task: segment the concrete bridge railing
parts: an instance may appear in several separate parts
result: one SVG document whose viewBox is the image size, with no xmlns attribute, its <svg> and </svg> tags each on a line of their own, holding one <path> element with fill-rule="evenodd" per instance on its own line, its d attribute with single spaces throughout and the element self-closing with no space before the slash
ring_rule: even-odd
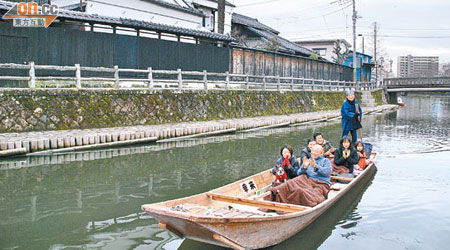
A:
<svg viewBox="0 0 450 250">
<path fill-rule="evenodd" d="M 425 88 L 446 87 L 450 87 L 450 77 L 409 77 L 405 78 L 384 78 L 384 79 L 381 85 L 388 89 L 401 88 Z"/>
<path fill-rule="evenodd" d="M 111 68 L 103 67 L 88 67 L 77 64 L 73 66 L 37 65 L 32 61 L 27 64 L 20 64 L 4 63 L 0 64 L 0 69 L 8 69 L 16 75 L 8 76 L 0 76 L 0 87 L 2 81 L 16 82 L 20 81 L 30 88 L 86 88 L 145 89 L 149 90 L 170 89 L 175 91 L 192 90 L 253 90 L 276 91 L 343 91 L 355 88 L 355 83 L 350 81 L 340 81 L 334 80 L 258 75 L 219 73 L 203 71 L 184 71 L 180 69 L 174 70 L 154 70 L 150 67 L 146 69 L 128 69 L 115 66 Z M 357 90 L 371 90 L 377 87 L 372 83 L 358 83 Z M 22 74 L 17 75 L 20 69 Z"/>
</svg>

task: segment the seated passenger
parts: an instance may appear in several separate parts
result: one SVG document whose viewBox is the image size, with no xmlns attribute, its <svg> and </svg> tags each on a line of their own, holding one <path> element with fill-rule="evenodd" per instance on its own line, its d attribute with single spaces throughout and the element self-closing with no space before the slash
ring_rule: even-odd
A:
<svg viewBox="0 0 450 250">
<path fill-rule="evenodd" d="M 372 163 L 372 160 L 367 158 L 367 156 L 365 152 L 364 147 L 362 142 L 357 142 L 355 146 L 356 149 L 359 157 L 359 161 L 357 165 L 358 165 L 359 170 L 364 170 L 368 165 Z"/>
<path fill-rule="evenodd" d="M 335 151 L 334 162 L 337 166 L 344 166 L 348 169 L 350 173 L 354 173 L 353 172 L 354 165 L 358 163 L 359 159 L 359 157 L 357 151 L 353 148 L 351 144 L 351 140 L 348 136 L 344 136 L 340 141 L 340 147 Z"/>
<path fill-rule="evenodd" d="M 332 157 L 335 150 L 335 149 L 330 143 L 324 139 L 322 133 L 318 132 L 315 132 L 313 135 L 314 140 L 315 140 L 318 145 L 322 146 L 322 147 L 324 151 L 324 157 L 329 158 L 331 155 Z"/>
<path fill-rule="evenodd" d="M 296 177 L 297 170 L 299 169 L 299 163 L 296 158 L 293 154 L 293 148 L 289 145 L 285 145 L 280 149 L 280 153 L 282 157 L 277 160 L 276 165 L 272 170 L 273 175 L 277 175 L 277 170 L 279 167 L 283 168 L 286 174 L 288 179 L 291 179 Z"/>
<path fill-rule="evenodd" d="M 307 159 L 311 159 L 311 150 L 314 145 L 316 145 L 316 144 L 315 140 L 311 139 L 308 139 L 307 142 L 307 146 L 303 149 L 301 153 L 300 158 L 298 158 L 299 165 L 300 165 Z"/>
<path fill-rule="evenodd" d="M 311 158 L 304 161 L 297 172 L 297 175 L 301 175 L 306 173 L 308 177 L 320 181 L 325 182 L 331 185 L 330 176 L 332 169 L 331 163 L 328 159 L 324 157 L 324 153 L 322 145 L 314 145 L 311 151 Z"/>
<path fill-rule="evenodd" d="M 330 182 L 331 165 L 328 159 L 327 159 L 322 156 L 323 152 L 322 146 L 313 146 L 311 154 L 313 158 L 310 160 L 306 159 L 305 164 L 302 169 L 298 169 L 297 173 L 302 174 L 295 178 L 279 185 L 275 185 L 267 190 L 273 194 L 264 198 L 264 199 L 283 203 L 294 204 L 313 207 L 327 199 L 331 187 Z"/>
</svg>

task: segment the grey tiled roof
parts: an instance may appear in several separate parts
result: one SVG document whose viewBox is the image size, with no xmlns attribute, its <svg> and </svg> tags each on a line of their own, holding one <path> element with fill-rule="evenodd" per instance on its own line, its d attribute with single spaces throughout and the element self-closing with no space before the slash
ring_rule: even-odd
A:
<svg viewBox="0 0 450 250">
<path fill-rule="evenodd" d="M 277 39 L 280 43 L 280 47 L 281 45 L 280 51 L 291 53 L 300 54 L 306 56 L 310 56 L 311 54 L 315 54 L 313 51 L 303 47 L 280 36 L 278 31 L 274 29 L 259 22 L 256 18 L 252 18 L 241 14 L 233 13 L 232 18 L 232 23 L 238 24 L 244 26 L 249 30 L 266 39 Z"/>
<path fill-rule="evenodd" d="M 236 41 L 231 36 L 217 33 L 192 29 L 169 25 L 162 24 L 151 22 L 132 19 L 111 17 L 98 15 L 94 14 L 89 14 L 82 12 L 59 9 L 58 18 L 65 18 L 65 19 L 83 22 L 89 22 L 129 27 L 145 29 L 159 32 L 183 35 L 188 36 L 211 39 L 221 41 L 229 42 Z M 5 12 L 14 6 L 16 3 L 9 2 L 0 0 L 0 12 L 2 9 L 4 13 Z"/>
<path fill-rule="evenodd" d="M 160 5 L 165 7 L 174 9 L 189 13 L 201 16 L 205 16 L 202 11 L 193 8 L 189 8 L 183 7 L 179 5 L 170 3 L 165 1 L 159 0 L 144 0 L 144 1 Z"/>
<path fill-rule="evenodd" d="M 232 16 L 232 23 L 235 23 L 254 28 L 259 30 L 268 31 L 270 32 L 278 35 L 280 32 L 268 26 L 261 23 L 255 18 L 253 18 L 243 15 L 237 13 L 233 13 Z"/>
<path fill-rule="evenodd" d="M 315 54 L 313 51 L 298 45 L 284 38 L 270 32 L 265 31 L 263 30 L 259 30 L 251 27 L 247 27 L 250 31 L 254 32 L 262 37 L 266 38 L 267 39 L 277 39 L 280 43 L 281 49 L 286 51 L 289 52 L 293 52 L 304 55 L 305 56 L 310 56 L 311 54 Z"/>
</svg>

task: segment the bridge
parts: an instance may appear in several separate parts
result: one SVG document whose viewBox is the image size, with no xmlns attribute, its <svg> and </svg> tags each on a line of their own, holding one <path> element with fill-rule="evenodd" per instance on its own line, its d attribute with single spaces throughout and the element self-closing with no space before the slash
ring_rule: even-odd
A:
<svg viewBox="0 0 450 250">
<path fill-rule="evenodd" d="M 450 91 L 450 77 L 408 77 L 404 78 L 384 78 L 383 82 L 382 82 L 381 86 L 386 87 L 387 92 L 423 92 L 438 91 L 443 92 Z"/>
</svg>

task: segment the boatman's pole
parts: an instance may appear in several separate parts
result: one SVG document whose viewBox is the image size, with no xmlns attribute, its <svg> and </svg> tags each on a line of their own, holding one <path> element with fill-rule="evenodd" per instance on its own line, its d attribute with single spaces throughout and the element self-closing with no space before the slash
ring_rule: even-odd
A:
<svg viewBox="0 0 450 250">
<path fill-rule="evenodd" d="M 352 0 L 353 13 L 352 17 L 353 25 L 353 77 L 355 84 L 355 90 L 356 88 L 357 83 L 356 72 L 357 63 L 356 60 L 356 21 L 357 17 L 355 5 L 355 0 Z"/>
</svg>

